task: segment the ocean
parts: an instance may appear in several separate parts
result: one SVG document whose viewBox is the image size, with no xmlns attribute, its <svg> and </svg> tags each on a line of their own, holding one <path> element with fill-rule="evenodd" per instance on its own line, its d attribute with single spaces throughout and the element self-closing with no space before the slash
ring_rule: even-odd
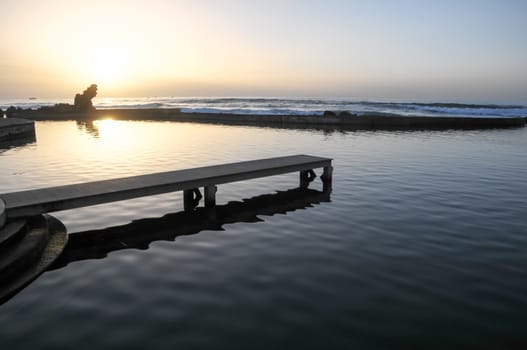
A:
<svg viewBox="0 0 527 350">
<path fill-rule="evenodd" d="M 333 190 L 329 197 L 320 195 L 321 185 L 319 178 L 309 186 L 313 192 L 298 195 L 299 176 L 294 173 L 217 186 L 218 213 L 214 218 L 202 211 L 184 214 L 182 194 L 178 192 L 53 213 L 64 223 L 71 237 L 93 237 L 66 252 L 62 261 L 0 307 L 0 349 L 218 349 L 521 349 L 527 346 L 527 128 L 471 130 L 325 130 L 171 122 L 100 120 L 96 121 L 36 121 L 36 139 L 0 148 L 0 193 L 247 160 L 305 153 L 334 159 Z M 103 107 L 148 105 L 155 102 L 159 107 L 252 109 L 308 111 L 343 108 L 404 108 L 385 104 L 328 101 L 226 100 L 120 99 Z M 458 107 L 473 112 L 479 109 L 505 114 L 524 110 L 514 107 Z M 407 112 L 431 108 L 453 110 L 448 106 L 406 105 Z"/>
<path fill-rule="evenodd" d="M 472 117 L 522 117 L 527 116 L 527 105 L 475 104 L 449 103 L 403 102 L 364 101 L 349 99 L 315 98 L 292 98 L 288 99 L 278 98 L 188 98 L 166 97 L 138 98 L 96 98 L 92 101 L 97 109 L 120 108 L 179 108 L 185 112 L 252 114 L 309 115 L 321 115 L 325 111 L 349 111 L 353 113 L 376 112 L 391 113 L 408 116 L 459 116 Z M 5 111 L 9 106 L 34 109 L 43 106 L 51 106 L 57 103 L 73 103 L 72 99 L 2 99 L 0 103 L 0 108 Z"/>
</svg>

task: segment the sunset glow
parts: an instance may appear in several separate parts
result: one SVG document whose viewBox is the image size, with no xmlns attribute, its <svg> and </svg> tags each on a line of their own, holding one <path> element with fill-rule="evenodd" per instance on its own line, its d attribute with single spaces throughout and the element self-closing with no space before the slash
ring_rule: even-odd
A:
<svg viewBox="0 0 527 350">
<path fill-rule="evenodd" d="M 0 97 L 67 97 L 91 83 L 99 83 L 101 97 L 133 96 L 341 96 L 345 97 L 512 102 L 527 102 L 527 47 L 519 44 L 527 30 L 527 4 L 523 1 L 481 1 L 476 7 L 472 1 L 411 2 L 394 0 L 372 3 L 353 1 L 238 1 L 234 0 L 197 2 L 156 0 L 148 1 L 97 1 L 86 2 L 59 0 L 37 2 L 26 0 L 5 0 L 0 3 L 2 42 L 0 48 Z"/>
<path fill-rule="evenodd" d="M 97 50 L 90 58 L 88 63 L 90 67 L 88 73 L 88 77 L 91 77 L 93 81 L 97 82 L 103 86 L 111 88 L 118 87 L 123 84 L 126 77 L 126 70 L 127 72 L 126 62 L 123 56 L 115 52 L 104 50 Z"/>
</svg>

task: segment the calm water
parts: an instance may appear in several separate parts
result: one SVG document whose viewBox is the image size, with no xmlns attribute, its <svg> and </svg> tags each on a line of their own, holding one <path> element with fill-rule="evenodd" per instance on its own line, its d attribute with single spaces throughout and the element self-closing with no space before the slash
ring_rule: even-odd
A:
<svg viewBox="0 0 527 350">
<path fill-rule="evenodd" d="M 291 154 L 304 153 L 334 158 L 334 180 L 330 203 L 313 192 L 290 200 L 277 193 L 297 187 L 297 173 L 220 186 L 217 198 L 225 213 L 212 220 L 199 212 L 192 216 L 183 214 L 181 193 L 175 193 L 56 213 L 71 233 L 89 231 L 74 237 L 124 235 L 99 251 L 80 249 L 68 252 L 69 261 L 46 273 L 0 308 L 0 348 L 5 349 L 123 349 L 228 348 L 239 349 L 308 348 L 369 349 L 526 348 L 527 342 L 527 128 L 505 130 L 388 132 L 334 132 L 156 122 L 120 122 L 108 120 L 85 125 L 72 122 L 37 122 L 37 142 L 0 151 L 0 193 L 37 187 Z M 139 247 L 146 248 L 149 237 L 159 237 L 144 250 L 129 249 L 135 236 L 144 238 Z M 92 231 L 120 225 L 127 226 L 101 231 Z"/>
</svg>

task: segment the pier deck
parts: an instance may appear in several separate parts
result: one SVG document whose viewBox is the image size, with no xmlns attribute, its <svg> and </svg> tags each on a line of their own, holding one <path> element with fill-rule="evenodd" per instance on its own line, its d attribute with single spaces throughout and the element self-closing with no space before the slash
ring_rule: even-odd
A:
<svg viewBox="0 0 527 350">
<path fill-rule="evenodd" d="M 8 220 L 13 218 L 30 216 L 129 199 L 177 191 L 184 191 L 184 203 L 185 209 L 192 209 L 200 198 L 196 190 L 203 186 L 205 192 L 205 206 L 215 206 L 216 185 L 245 180 L 300 171 L 300 187 L 307 187 L 310 180 L 308 172 L 313 169 L 324 168 L 322 178 L 325 190 L 330 189 L 332 173 L 331 159 L 306 155 L 289 156 L 241 162 L 150 174 L 114 179 L 31 190 L 0 194 L 0 201 L 5 203 L 5 214 Z"/>
</svg>

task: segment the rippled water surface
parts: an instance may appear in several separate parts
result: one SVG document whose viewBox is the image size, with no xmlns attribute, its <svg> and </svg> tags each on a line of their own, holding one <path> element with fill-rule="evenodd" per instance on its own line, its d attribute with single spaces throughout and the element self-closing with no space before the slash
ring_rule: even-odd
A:
<svg viewBox="0 0 527 350">
<path fill-rule="evenodd" d="M 330 199 L 302 195 L 294 200 L 280 195 L 298 185 L 297 173 L 219 186 L 217 201 L 226 214 L 219 219 L 197 212 L 193 217 L 183 213 L 181 192 L 56 213 L 72 234 L 87 231 L 111 238 L 116 229 L 99 230 L 124 224 L 119 232 L 132 232 L 108 245 L 108 251 L 70 250 L 67 262 L 47 272 L 0 308 L 0 345 L 2 349 L 133 349 L 218 348 L 251 349 L 296 348 L 339 349 L 526 348 L 527 336 L 527 129 L 456 131 L 369 131 L 339 132 L 154 122 L 124 122 L 107 120 L 92 123 L 60 122 L 37 122 L 37 142 L 0 150 L 0 193 L 70 183 L 300 153 L 334 158 L 333 192 Z M 146 239 L 136 246 L 147 249 L 131 249 L 134 236 Z M 320 182 L 311 187 L 321 189 Z"/>
</svg>

